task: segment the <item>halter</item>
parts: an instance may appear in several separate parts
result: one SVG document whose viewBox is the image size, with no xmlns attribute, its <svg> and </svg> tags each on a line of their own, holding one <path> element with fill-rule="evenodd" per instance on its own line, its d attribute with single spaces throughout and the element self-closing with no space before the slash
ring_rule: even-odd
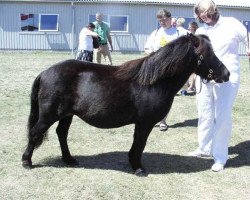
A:
<svg viewBox="0 0 250 200">
<path fill-rule="evenodd" d="M 202 87 L 202 83 L 205 84 L 209 82 L 210 81 L 207 81 L 206 79 L 200 79 L 200 88 L 199 92 L 195 93 L 198 94 L 201 92 Z M 196 69 L 201 65 L 201 61 L 204 59 L 202 55 L 199 55 L 199 57 L 197 63 L 197 68 Z M 209 72 L 207 76 L 207 78 L 211 79 L 213 76 L 213 72 L 214 74 L 213 68 L 212 70 L 210 67 Z M 217 67 L 219 67 L 223 64 L 220 60 L 219 66 Z M 203 81 L 206 80 L 206 81 L 207 82 Z"/>
<path fill-rule="evenodd" d="M 202 61 L 204 58 L 202 54 L 200 54 L 197 62 L 197 68 L 196 69 L 201 65 Z M 210 67 L 209 72 L 207 76 L 207 78 L 211 79 L 213 75 L 213 68 L 212 70 Z M 219 65 L 220 67 L 221 63 L 221 61 Z"/>
</svg>

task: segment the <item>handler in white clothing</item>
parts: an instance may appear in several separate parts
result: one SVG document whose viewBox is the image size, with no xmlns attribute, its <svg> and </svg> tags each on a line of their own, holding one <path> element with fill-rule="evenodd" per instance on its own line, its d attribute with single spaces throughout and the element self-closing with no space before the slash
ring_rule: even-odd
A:
<svg viewBox="0 0 250 200">
<path fill-rule="evenodd" d="M 157 50 L 166 45 L 166 44 L 182 35 L 187 35 L 181 31 L 179 31 L 176 27 L 172 26 L 172 21 L 171 14 L 168 10 L 164 9 L 158 11 L 157 15 L 157 19 L 161 27 L 157 29 L 152 32 L 149 37 L 145 45 L 144 49 L 146 54 L 150 54 L 157 51 Z M 166 123 L 166 117 L 160 122 L 159 126 L 161 131 L 165 131 L 169 128 L 168 127 Z"/>
<path fill-rule="evenodd" d="M 216 55 L 227 68 L 230 72 L 230 81 L 223 83 L 216 83 L 212 82 L 204 83 L 198 80 L 196 81 L 197 85 L 196 86 L 198 92 L 201 87 L 201 92 L 197 94 L 198 123 L 198 138 L 199 146 L 196 151 L 189 153 L 190 156 L 204 157 L 207 156 L 213 156 L 215 162 L 211 169 L 217 172 L 223 170 L 228 158 L 228 147 L 232 129 L 232 107 L 238 92 L 240 77 L 240 64 L 238 52 L 240 42 L 247 44 L 247 30 L 241 22 L 232 17 L 224 17 L 220 15 L 215 3 L 211 0 L 202 0 L 194 6 L 194 11 L 201 23 L 204 23 L 204 26 L 197 29 L 196 34 L 204 34 L 209 36 L 213 48 Z"/>
</svg>

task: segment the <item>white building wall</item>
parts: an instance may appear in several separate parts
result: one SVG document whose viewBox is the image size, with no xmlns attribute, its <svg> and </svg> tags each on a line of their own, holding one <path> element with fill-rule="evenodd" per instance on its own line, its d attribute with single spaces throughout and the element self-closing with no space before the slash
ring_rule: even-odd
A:
<svg viewBox="0 0 250 200">
<path fill-rule="evenodd" d="M 1 15 L 0 22 L 0 29 L 1 37 L 0 49 L 17 50 L 49 50 L 53 49 L 62 50 L 66 50 L 70 49 L 70 45 L 71 29 L 70 29 L 72 22 L 71 5 L 59 3 L 55 4 L 35 3 L 20 3 L 14 2 L 8 3 L 0 3 L 0 11 Z M 29 32 L 21 31 L 20 13 L 29 14 L 36 14 L 40 13 L 55 14 L 59 14 L 59 32 Z"/>
<path fill-rule="evenodd" d="M 79 33 L 82 27 L 88 23 L 88 15 L 98 12 L 109 15 L 129 15 L 129 33 L 111 33 L 114 49 L 116 51 L 143 51 L 144 45 L 148 36 L 157 26 L 156 14 L 159 9 L 165 8 L 171 11 L 172 16 L 193 17 L 193 6 L 145 4 L 126 3 L 87 3 L 81 2 L 75 3 L 72 9 L 71 2 L 65 3 L 59 3 L 23 2 L 12 2 L 2 1 L 0 4 L 0 12 L 1 16 L 0 21 L 0 49 L 5 50 L 71 50 L 77 47 Z M 31 13 L 29 14 L 44 13 L 59 14 L 59 32 L 24 32 L 20 31 L 20 13 Z M 250 20 L 250 10 L 243 8 L 219 8 L 223 16 L 233 16 L 241 20 Z M 242 54 L 245 48 L 241 47 L 241 52 Z M 72 27 L 74 24 L 73 31 L 72 35 Z M 74 7 L 74 18 L 73 15 L 73 9 Z"/>
</svg>

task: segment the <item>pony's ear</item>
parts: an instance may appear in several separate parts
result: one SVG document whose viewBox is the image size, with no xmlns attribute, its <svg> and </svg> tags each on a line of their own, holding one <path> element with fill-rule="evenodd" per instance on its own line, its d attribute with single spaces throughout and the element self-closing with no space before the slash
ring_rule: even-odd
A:
<svg viewBox="0 0 250 200">
<path fill-rule="evenodd" d="M 200 42 L 199 38 L 191 33 L 188 33 L 188 35 L 193 45 L 197 48 L 199 46 Z"/>
</svg>

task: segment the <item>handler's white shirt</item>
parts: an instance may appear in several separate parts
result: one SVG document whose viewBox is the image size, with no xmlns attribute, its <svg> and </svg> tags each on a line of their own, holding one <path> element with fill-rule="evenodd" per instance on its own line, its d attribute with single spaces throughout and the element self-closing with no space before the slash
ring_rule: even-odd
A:
<svg viewBox="0 0 250 200">
<path fill-rule="evenodd" d="M 220 16 L 218 22 L 213 26 L 209 26 L 204 23 L 204 26 L 197 29 L 196 34 L 204 34 L 209 36 L 213 48 L 216 55 L 223 63 L 227 67 L 230 72 L 230 81 L 233 83 L 238 83 L 240 78 L 240 64 L 238 51 L 239 47 L 239 43 L 242 42 L 247 43 L 246 39 L 247 37 L 247 31 L 245 27 L 241 22 L 236 19 L 232 17 L 224 17 Z"/>
<path fill-rule="evenodd" d="M 87 34 L 88 29 L 85 26 L 81 31 L 79 35 L 79 43 L 78 50 L 84 50 L 93 51 L 93 40 L 92 36 L 88 35 Z"/>
<path fill-rule="evenodd" d="M 181 31 L 177 30 L 176 27 L 166 28 L 161 27 L 161 28 L 154 30 L 150 35 L 144 47 L 145 51 L 151 50 L 149 51 L 154 52 L 156 51 L 167 44 L 168 43 L 173 40 L 178 38 L 179 36 L 184 35 L 186 34 Z"/>
</svg>

